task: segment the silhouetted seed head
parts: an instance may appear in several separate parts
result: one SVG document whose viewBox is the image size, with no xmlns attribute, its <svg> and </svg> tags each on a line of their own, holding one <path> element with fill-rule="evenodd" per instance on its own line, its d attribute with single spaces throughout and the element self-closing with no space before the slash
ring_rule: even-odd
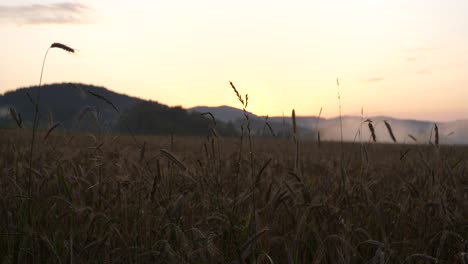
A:
<svg viewBox="0 0 468 264">
<path fill-rule="evenodd" d="M 372 123 L 372 120 L 368 119 L 364 122 L 368 122 L 368 126 L 371 133 L 371 135 L 374 143 L 375 141 L 376 143 L 376 136 L 374 127 Z"/>
<path fill-rule="evenodd" d="M 75 51 L 74 49 L 66 45 L 59 43 L 54 43 L 49 47 L 52 48 L 59 48 L 71 53 L 74 53 Z"/>
<path fill-rule="evenodd" d="M 217 122 L 216 124 L 216 120 L 214 116 L 211 112 L 205 112 L 200 114 L 203 116 L 207 115 L 211 117 L 213 123 L 216 127 Z"/>
<path fill-rule="evenodd" d="M 390 125 L 385 119 L 384 122 L 384 123 L 392 140 L 396 143 L 397 142 L 392 130 L 391 126 Z"/>
<path fill-rule="evenodd" d="M 233 83 L 230 80 L 230 84 L 236 94 L 236 95 L 238 99 L 242 104 L 244 106 L 246 105 L 240 94 L 237 90 Z"/>
<path fill-rule="evenodd" d="M 439 144 L 439 133 L 437 124 L 434 123 L 435 140 L 435 145 L 438 146 Z"/>
</svg>

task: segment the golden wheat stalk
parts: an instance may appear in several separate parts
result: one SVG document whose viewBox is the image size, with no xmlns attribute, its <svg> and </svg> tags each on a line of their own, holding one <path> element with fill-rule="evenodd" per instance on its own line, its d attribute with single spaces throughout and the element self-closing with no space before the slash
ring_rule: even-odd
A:
<svg viewBox="0 0 468 264">
<path fill-rule="evenodd" d="M 40 93 L 41 89 L 38 90 L 34 104 L 35 111 L 34 114 L 32 134 L 29 157 L 29 168 L 30 166 L 28 181 L 28 195 L 31 199 L 32 187 L 32 168 L 33 164 L 34 144 L 36 136 L 36 132 L 38 124 L 39 110 Z M 47 49 L 43 59 L 39 83 L 39 88 L 42 84 L 42 80 L 44 68 L 46 60 L 48 53 L 51 48 L 58 48 L 66 51 L 71 53 L 75 53 L 75 50 L 66 45 L 59 43 L 55 42 Z M 28 202 L 28 216 L 31 217 L 31 211 L 30 202 Z M 49 128 L 48 135 L 51 131 Z"/>
<path fill-rule="evenodd" d="M 139 160 L 140 164 L 144 159 L 146 148 L 146 142 L 144 141 L 142 146 L 140 150 Z"/>
<path fill-rule="evenodd" d="M 205 112 L 200 114 L 203 116 L 207 116 L 206 115 L 210 116 L 210 118 L 211 118 L 214 125 L 216 126 L 217 122 L 216 124 L 216 120 L 214 116 L 211 112 Z"/>
<path fill-rule="evenodd" d="M 55 130 L 60 124 L 61 123 L 57 122 L 53 124 L 52 124 L 46 133 L 43 139 L 46 140 L 47 140 L 47 139 L 53 130 Z"/>
<path fill-rule="evenodd" d="M 367 122 L 368 123 L 368 127 L 371 133 L 372 138 L 373 142 L 376 142 L 376 136 L 375 131 L 372 120 L 368 119 L 364 122 Z"/>
<path fill-rule="evenodd" d="M 70 53 L 74 53 L 75 51 L 74 49 L 66 45 L 61 43 L 55 42 L 56 43 L 52 43 L 50 47 L 47 50 L 44 57 L 41 72 L 39 85 L 40 87 L 42 83 L 42 79 L 44 67 L 46 59 L 48 53 L 51 48 L 57 48 L 61 49 Z"/>
<path fill-rule="evenodd" d="M 383 120 L 384 123 L 387 129 L 390 136 L 394 143 L 398 142 L 397 141 L 394 135 L 391 127 L 389 123 L 385 120 Z"/>
<path fill-rule="evenodd" d="M 238 99 L 242 104 L 245 108 L 246 104 L 244 103 L 244 99 L 243 101 L 242 97 L 232 82 L 231 81 L 229 82 L 235 93 Z"/>
<path fill-rule="evenodd" d="M 183 162 L 173 154 L 167 150 L 163 149 L 161 149 L 160 152 L 171 161 L 183 170 L 186 170 L 187 168 Z"/>
<path fill-rule="evenodd" d="M 97 97 L 97 98 L 102 100 L 112 107 L 117 113 L 120 113 L 118 109 L 110 100 L 105 97 L 101 95 L 91 91 L 92 90 L 88 90 L 87 92 L 95 97 Z"/>
<path fill-rule="evenodd" d="M 266 122 L 266 125 L 268 128 L 273 137 L 277 136 L 276 135 L 273 129 L 270 124 L 271 123 Z"/>
<path fill-rule="evenodd" d="M 295 113 L 295 109 L 292 110 L 292 115 L 293 131 L 294 137 L 296 134 L 297 130 L 296 117 Z"/>
</svg>

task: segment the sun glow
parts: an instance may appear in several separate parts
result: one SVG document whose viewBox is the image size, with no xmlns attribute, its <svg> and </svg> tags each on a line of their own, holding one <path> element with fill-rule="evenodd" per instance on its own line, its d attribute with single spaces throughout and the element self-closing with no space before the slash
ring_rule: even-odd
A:
<svg viewBox="0 0 468 264">
<path fill-rule="evenodd" d="M 101 85 L 116 91 L 173 105 L 193 106 L 198 105 L 228 105 L 239 107 L 229 88 L 229 80 L 235 81 L 242 92 L 251 95 L 250 110 L 261 115 L 278 115 L 293 108 L 303 115 L 313 115 L 323 106 L 325 116 L 337 116 L 335 77 L 343 80 L 343 108 L 346 113 L 357 113 L 362 106 L 371 114 L 397 115 L 403 117 L 422 117 L 444 119 L 464 118 L 468 108 L 462 101 L 468 94 L 464 88 L 468 78 L 465 73 L 468 67 L 467 36 L 468 26 L 464 21 L 463 7 L 468 7 L 466 2 L 416 1 L 297 1 L 293 3 L 282 1 L 247 1 L 225 2 L 205 0 L 194 2 L 181 0 L 168 2 L 95 1 L 83 0 L 78 5 L 86 7 L 86 14 L 74 13 L 74 21 L 41 21 L 35 12 L 23 13 L 21 7 L 31 5 L 30 1 L 6 1 L 6 6 L 15 7 L 15 13 L 4 6 L 0 10 L 6 17 L 20 14 L 27 17 L 15 17 L 15 23 L 0 19 L 0 33 L 9 38 L 0 44 L 0 69 L 1 91 L 37 84 L 42 52 L 51 42 L 58 41 L 77 48 L 77 54 L 71 58 L 51 55 L 44 79 L 46 83 L 72 81 Z"/>
</svg>

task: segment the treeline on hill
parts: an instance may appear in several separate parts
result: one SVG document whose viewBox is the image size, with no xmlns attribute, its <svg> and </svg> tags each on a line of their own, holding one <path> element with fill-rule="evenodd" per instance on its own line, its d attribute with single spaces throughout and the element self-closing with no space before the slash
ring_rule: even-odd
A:
<svg viewBox="0 0 468 264">
<path fill-rule="evenodd" d="M 211 133 L 211 128 L 215 129 L 217 133 L 226 136 L 233 136 L 237 134 L 235 127 L 232 123 L 217 122 L 209 119 L 200 113 L 196 112 L 189 112 L 179 106 L 174 107 L 170 107 L 150 101 L 142 101 L 126 111 L 121 116 L 119 125 L 121 132 L 128 128 L 139 134 L 172 134 L 170 133 L 185 135 L 206 135 Z"/>
<path fill-rule="evenodd" d="M 70 83 L 61 83 L 17 89 L 0 96 L 0 128 L 13 128 L 19 125 L 23 127 L 32 127 L 34 115 L 34 105 L 38 92 L 40 92 L 39 109 L 40 127 L 45 129 L 52 124 L 59 123 L 59 128 L 68 131 L 91 131 L 148 134 L 208 135 L 213 128 L 222 136 L 233 136 L 238 133 L 233 124 L 210 119 L 210 117 L 197 112 L 189 112 L 179 106 L 171 107 L 153 101 L 149 101 L 113 92 L 105 88 L 90 85 Z M 11 109 L 16 113 L 19 123 L 12 118 Z"/>
</svg>

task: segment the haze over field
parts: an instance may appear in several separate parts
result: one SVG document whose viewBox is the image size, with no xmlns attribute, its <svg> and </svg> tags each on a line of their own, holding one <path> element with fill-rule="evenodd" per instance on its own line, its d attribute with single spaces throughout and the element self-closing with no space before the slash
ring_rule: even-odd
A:
<svg viewBox="0 0 468 264">
<path fill-rule="evenodd" d="M 0 4 L 0 34 L 4 40 L 0 44 L 0 92 L 37 84 L 44 52 L 52 42 L 64 43 L 76 49 L 77 53 L 72 56 L 65 56 L 58 51 L 50 52 L 43 83 L 80 82 L 110 87 L 116 91 L 172 105 L 181 105 L 187 108 L 199 105 L 215 106 L 220 105 L 238 106 L 227 81 L 233 81 L 241 93 L 250 95 L 249 110 L 259 115 L 279 116 L 294 109 L 304 115 L 317 115 L 321 106 L 324 110 L 322 116 L 330 118 L 338 115 L 337 89 L 335 79 L 340 77 L 343 114 L 358 116 L 362 108 L 370 116 L 392 116 L 398 118 L 449 121 L 467 118 L 468 78 L 468 22 L 465 18 L 468 2 L 460 0 L 390 1 L 382 0 L 332 1 L 217 1 L 213 0 L 137 1 L 84 0 L 66 1 L 3 0 Z"/>
<path fill-rule="evenodd" d="M 0 128 L 13 128 L 18 126 L 9 111 L 12 107 L 22 118 L 23 128 L 31 127 L 33 118 L 34 108 L 28 99 L 28 94 L 33 96 L 40 90 L 42 94 L 40 104 L 43 115 L 42 124 L 58 121 L 66 131 L 93 131 L 97 130 L 96 121 L 101 124 L 100 129 L 110 132 L 129 133 L 129 128 L 132 133 L 162 135 L 170 134 L 181 135 L 206 135 L 210 133 L 210 127 L 214 123 L 218 134 L 222 136 L 235 136 L 240 134 L 241 127 L 245 121 L 245 116 L 242 109 L 226 106 L 211 107 L 201 106 L 185 109 L 178 106 L 172 107 L 153 101 L 137 98 L 130 95 L 119 94 L 105 88 L 87 85 L 70 83 L 65 83 L 24 88 L 0 95 Z M 296 115 L 296 121 L 300 138 L 304 140 L 316 140 L 319 130 L 322 140 L 341 141 L 341 130 L 343 131 L 343 140 L 350 142 L 369 142 L 371 137 L 367 121 L 371 119 L 377 135 L 377 142 L 393 142 L 388 132 L 384 122 L 388 123 L 392 128 L 397 143 L 423 143 L 434 142 L 434 123 L 429 120 L 411 120 L 399 119 L 387 116 L 371 116 L 366 114 L 361 116 L 342 116 L 342 130 L 339 117 L 327 118 L 312 116 Z M 248 111 L 251 132 L 253 136 L 269 137 L 292 137 L 292 124 L 290 112 L 283 116 L 261 116 Z M 468 119 L 446 122 L 437 122 L 440 144 L 468 144 Z M 112 106 L 95 96 L 101 96 L 112 102 Z"/>
</svg>

